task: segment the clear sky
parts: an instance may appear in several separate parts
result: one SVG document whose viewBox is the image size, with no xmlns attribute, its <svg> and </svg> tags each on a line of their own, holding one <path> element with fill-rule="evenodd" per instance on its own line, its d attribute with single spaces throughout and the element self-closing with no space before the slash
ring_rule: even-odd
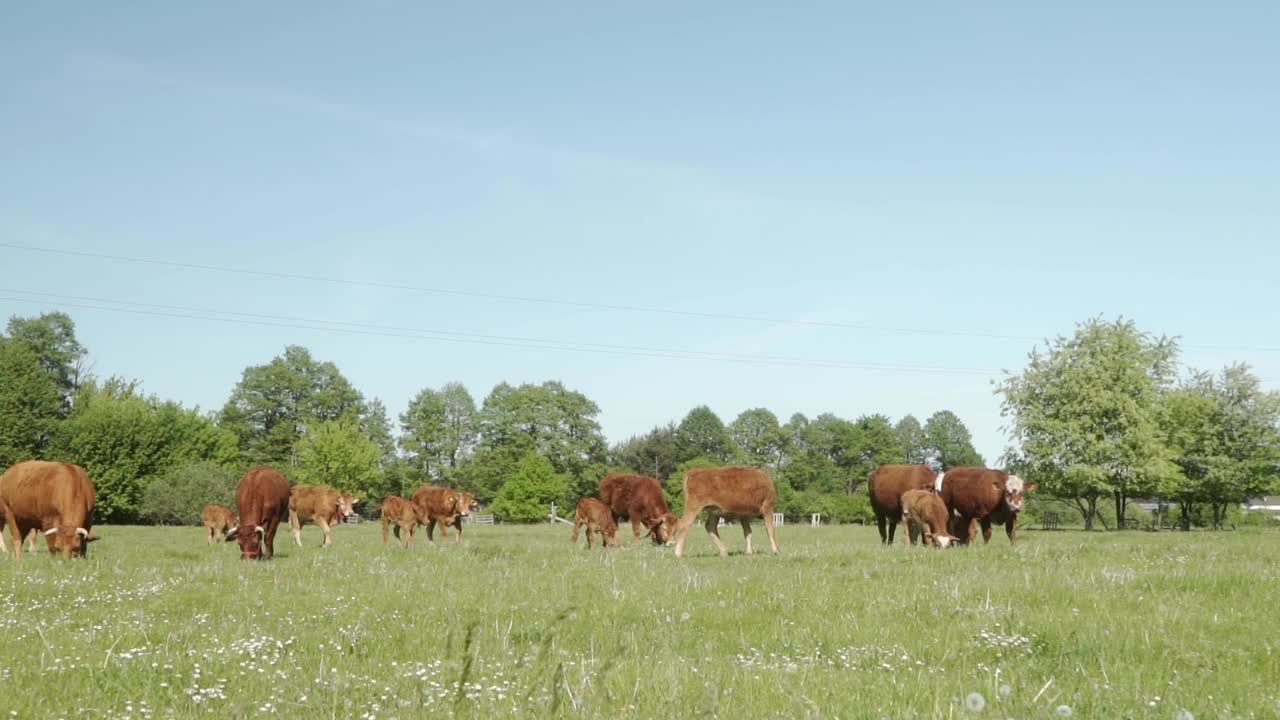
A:
<svg viewBox="0 0 1280 720">
<path fill-rule="evenodd" d="M 418 389 L 459 379 L 481 400 L 494 383 L 559 379 L 595 399 L 612 442 L 708 404 L 727 421 L 748 407 L 815 414 L 958 412 L 990 461 L 1005 447 L 992 379 L 1021 366 L 1032 345 L 1094 315 L 1133 317 L 1144 329 L 1183 337 L 1187 363 L 1212 368 L 1240 359 L 1280 388 L 1280 329 L 1276 321 L 1280 234 L 1280 4 L 1153 3 L 667 3 L 507 3 L 188 3 L 11 3 L 0 12 L 0 243 L 478 293 L 826 323 L 802 324 L 627 311 L 179 268 L 0 248 L 0 314 L 70 311 L 100 373 L 142 379 L 146 390 L 210 410 L 221 406 L 245 365 L 264 363 L 294 342 L 337 364 L 365 395 L 383 398 L 394 417 Z M 624 346 L 831 360 L 832 368 L 583 352 L 364 334 L 105 311 L 144 303 L 405 328 Z M 980 372 L 904 371 L 902 365 L 976 369 Z"/>
</svg>

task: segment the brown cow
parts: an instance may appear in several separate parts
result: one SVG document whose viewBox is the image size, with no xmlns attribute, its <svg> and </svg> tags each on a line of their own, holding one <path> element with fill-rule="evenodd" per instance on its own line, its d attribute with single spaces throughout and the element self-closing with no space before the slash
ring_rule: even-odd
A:
<svg viewBox="0 0 1280 720">
<path fill-rule="evenodd" d="M 9 553 L 8 545 L 4 539 L 6 523 L 2 512 L 0 512 L 0 552 Z M 39 532 L 33 528 L 27 535 L 27 552 L 34 553 L 36 550 L 36 538 Z"/>
<path fill-rule="evenodd" d="M 962 543 L 969 543 L 973 538 L 975 523 L 981 525 L 985 544 L 990 542 L 992 523 L 1004 524 L 1011 544 L 1015 544 L 1017 515 L 1021 511 L 1024 494 L 1038 487 L 1038 483 L 1027 483 L 1015 475 L 1002 471 L 976 467 L 958 467 L 947 471 L 943 477 L 940 495 L 953 517 L 952 533 Z"/>
<path fill-rule="evenodd" d="M 207 532 L 207 543 L 211 545 L 218 541 L 214 538 L 220 538 L 225 541 L 229 541 L 231 533 L 236 530 L 238 524 L 234 514 L 228 507 L 218 504 L 208 504 L 203 509 L 201 515 L 202 523 Z"/>
<path fill-rule="evenodd" d="M 675 556 L 682 557 L 684 544 L 691 526 L 703 508 L 712 508 L 705 527 L 723 558 L 728 552 L 718 533 L 719 517 L 739 521 L 742 525 L 746 542 L 746 554 L 752 554 L 750 520 L 755 517 L 763 518 L 773 553 L 778 554 L 779 550 L 776 539 L 773 516 L 776 497 L 774 485 L 768 474 L 759 468 L 732 466 L 728 467 L 691 469 L 684 476 L 685 511 L 677 526 Z"/>
<path fill-rule="evenodd" d="M 282 473 L 268 466 L 261 466 L 249 470 L 238 485 L 236 497 L 240 525 L 235 533 L 241 549 L 241 558 L 251 560 L 272 559 L 274 555 L 274 539 L 279 525 L 289 514 L 290 488 Z"/>
<path fill-rule="evenodd" d="M 331 529 L 333 525 L 343 523 L 348 516 L 354 514 L 354 505 L 359 501 L 349 493 L 341 493 L 331 487 L 307 485 L 297 485 L 291 489 L 289 501 L 289 523 L 296 545 L 302 547 L 301 532 L 302 525 L 307 522 L 313 522 L 323 530 L 322 548 L 331 545 Z"/>
<path fill-rule="evenodd" d="M 469 512 L 464 505 L 465 501 L 462 493 L 449 488 L 428 485 L 419 487 L 411 499 L 417 511 L 418 522 L 426 526 L 429 541 L 434 542 L 434 529 L 437 524 L 452 524 L 459 529 L 455 542 L 461 543 L 461 516 Z"/>
<path fill-rule="evenodd" d="M 615 520 L 629 519 L 633 529 L 633 545 L 639 542 L 643 528 L 656 545 L 669 544 L 673 542 L 678 519 L 670 512 L 664 498 L 661 486 L 657 479 L 647 476 L 618 473 L 609 473 L 600 481 L 600 499 L 610 508 Z"/>
<path fill-rule="evenodd" d="M 930 490 L 934 488 L 937 475 L 928 465 L 882 465 L 870 474 L 867 482 L 871 505 L 876 518 L 882 544 L 892 546 L 896 528 L 904 510 L 901 504 L 903 494 L 913 489 Z"/>
<path fill-rule="evenodd" d="M 381 507 L 382 534 L 384 546 L 388 544 L 389 540 L 388 528 L 394 525 L 393 531 L 397 539 L 401 540 L 404 547 L 408 547 L 412 545 L 416 528 L 418 524 L 417 510 L 411 501 L 397 496 L 386 497 Z M 401 535 L 403 529 L 405 534 Z"/>
<path fill-rule="evenodd" d="M 599 533 L 602 547 L 617 547 L 616 533 L 618 528 L 609 507 L 597 498 L 582 498 L 578 503 L 575 514 L 572 541 L 576 545 L 581 527 L 586 526 L 586 539 L 588 548 L 592 547 L 593 533 Z"/>
<path fill-rule="evenodd" d="M 901 499 L 902 513 L 901 520 L 907 532 L 903 543 L 915 545 L 913 529 L 918 528 L 924 544 L 932 544 L 940 548 L 947 548 L 955 538 L 948 533 L 948 511 L 943 500 L 931 490 L 913 489 L 904 493 Z"/>
<path fill-rule="evenodd" d="M 441 524 L 441 529 L 442 539 L 447 539 L 448 535 L 448 529 L 456 525 L 460 535 L 462 531 L 463 520 L 470 517 L 471 512 L 479 510 L 480 505 L 474 494 L 467 492 L 461 492 L 460 508 L 464 511 L 457 517 L 451 516 L 444 519 Z"/>
<path fill-rule="evenodd" d="M 21 561 L 23 539 L 34 530 L 42 530 L 47 538 L 47 544 L 51 555 L 62 554 L 64 558 L 85 557 L 89 543 L 99 539 L 91 533 L 95 500 L 95 490 L 82 466 L 67 463 L 36 461 L 27 461 L 13 465 L 0 478 L 0 508 L 6 525 L 12 533 L 14 559 Z"/>
</svg>

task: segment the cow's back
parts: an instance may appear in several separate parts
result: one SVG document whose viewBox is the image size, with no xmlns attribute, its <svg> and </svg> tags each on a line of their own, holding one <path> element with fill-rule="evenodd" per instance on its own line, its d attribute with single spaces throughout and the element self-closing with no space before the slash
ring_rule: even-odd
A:
<svg viewBox="0 0 1280 720">
<path fill-rule="evenodd" d="M 290 488 L 287 481 L 279 471 L 269 466 L 259 466 L 248 471 L 239 484 L 236 495 L 238 515 L 242 525 L 252 527 L 262 524 L 266 519 L 274 517 L 281 519 L 288 514 L 290 494 Z"/>
<path fill-rule="evenodd" d="M 412 502 L 421 517 L 425 519 L 446 517 L 461 513 L 459 506 L 461 499 L 460 494 L 449 488 L 427 485 L 417 489 L 412 498 Z"/>
<path fill-rule="evenodd" d="M 17 520 L 43 524 L 47 521 L 90 529 L 96 499 L 94 488 L 84 468 L 76 464 L 44 461 L 26 461 L 10 467 L 0 478 L 0 507 L 12 512 Z"/>
<path fill-rule="evenodd" d="M 969 517 L 986 517 L 996 510 L 1002 503 L 1005 487 L 1009 476 L 1007 472 L 979 467 L 958 467 L 947 471 L 944 476 L 940 495 L 949 511 Z"/>
<path fill-rule="evenodd" d="M 747 514 L 760 515 L 763 507 L 773 508 L 776 500 L 774 484 L 766 472 L 757 468 L 737 466 L 711 468 L 697 468 L 689 470 L 684 477 L 684 489 L 687 507 L 694 505 L 719 507 L 723 514 Z"/>
<path fill-rule="evenodd" d="M 331 488 L 321 486 L 303 485 L 297 485 L 290 490 L 289 503 L 289 509 L 297 514 L 302 520 L 310 520 L 316 518 L 322 518 L 327 521 L 333 519 L 338 513 L 337 509 L 340 497 L 340 493 Z"/>
<path fill-rule="evenodd" d="M 868 476 L 868 491 L 873 510 L 877 515 L 897 518 L 902 513 L 901 496 L 909 490 L 932 490 L 937 475 L 928 465 L 881 465 Z"/>
</svg>

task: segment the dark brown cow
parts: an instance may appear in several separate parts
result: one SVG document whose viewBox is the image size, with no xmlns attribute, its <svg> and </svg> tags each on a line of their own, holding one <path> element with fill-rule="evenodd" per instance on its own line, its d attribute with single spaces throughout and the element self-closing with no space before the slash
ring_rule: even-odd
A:
<svg viewBox="0 0 1280 720">
<path fill-rule="evenodd" d="M 218 504 L 209 504 L 204 507 L 201 514 L 202 523 L 207 533 L 207 543 L 211 545 L 220 540 L 229 541 L 231 533 L 237 529 L 238 523 L 234 514 L 228 507 Z"/>
<path fill-rule="evenodd" d="M 763 518 L 773 553 L 778 554 L 773 516 L 776 498 L 776 492 L 772 481 L 766 472 L 757 468 L 731 466 L 715 468 L 700 468 L 689 470 L 684 477 L 685 512 L 677 524 L 675 557 L 682 557 L 684 544 L 691 526 L 703 508 L 711 508 L 705 527 L 722 556 L 727 556 L 727 550 L 718 533 L 719 517 L 739 521 L 742 525 L 746 542 L 746 554 L 752 554 L 750 521 L 755 517 Z"/>
<path fill-rule="evenodd" d="M 948 531 L 948 511 L 943 500 L 931 490 L 913 489 L 904 493 L 901 500 L 902 512 L 902 521 L 905 531 L 904 544 L 915 544 L 913 530 L 918 528 L 924 544 L 932 544 L 940 548 L 947 548 L 955 538 Z"/>
<path fill-rule="evenodd" d="M 448 539 L 448 528 L 456 526 L 460 535 L 462 531 L 462 526 L 464 519 L 470 517 L 471 513 L 480 509 L 480 504 L 474 495 L 469 492 L 461 492 L 461 498 L 460 505 L 463 511 L 459 516 L 444 519 L 441 524 L 441 529 L 442 539 Z"/>
<path fill-rule="evenodd" d="M 289 503 L 289 523 L 296 545 L 302 547 L 301 532 L 302 525 L 307 522 L 313 522 L 323 530 L 323 547 L 327 547 L 332 543 L 331 530 L 334 525 L 343 523 L 348 516 L 354 514 L 354 506 L 358 501 L 352 494 L 340 492 L 330 487 L 307 485 L 298 485 L 291 488 Z"/>
<path fill-rule="evenodd" d="M 678 519 L 671 513 L 665 501 L 661 486 L 657 479 L 647 476 L 618 473 L 606 474 L 600 484 L 600 499 L 610 508 L 615 520 L 629 519 L 633 528 L 633 545 L 640 541 L 642 527 L 646 529 L 655 544 L 672 544 Z"/>
<path fill-rule="evenodd" d="M 36 529 L 44 531 L 50 555 L 62 554 L 64 558 L 85 557 L 89 543 L 99 539 L 91 533 L 96 492 L 83 467 L 69 463 L 28 461 L 13 465 L 0 478 L 0 508 L 6 525 L 12 534 L 14 559 L 21 561 L 23 538 Z"/>
<path fill-rule="evenodd" d="M 928 465 L 882 465 L 868 476 L 868 489 L 872 509 L 876 519 L 882 544 L 893 545 L 896 527 L 903 514 L 901 499 L 903 494 L 911 490 L 933 490 L 937 474 Z"/>
<path fill-rule="evenodd" d="M 1017 515 L 1021 511 L 1024 494 L 1038 487 L 1038 483 L 1026 483 L 1020 478 L 1003 471 L 976 467 L 959 467 L 947 471 L 943 477 L 940 495 L 952 516 L 952 532 L 962 544 L 973 540 L 973 527 L 975 523 L 981 526 L 985 544 L 990 542 L 992 523 L 1004 524 L 1011 544 L 1015 544 Z"/>
<path fill-rule="evenodd" d="M 382 534 L 384 546 L 389 542 L 389 527 L 394 526 L 393 530 L 396 538 L 402 541 L 404 548 L 412 545 L 416 528 L 418 524 L 417 510 L 411 501 L 400 497 L 392 496 L 385 499 L 381 507 Z M 401 535 L 402 529 L 406 534 Z"/>
<path fill-rule="evenodd" d="M 593 533 L 599 533 L 602 547 L 609 547 L 617 545 L 616 533 L 618 528 L 610 508 L 597 498 L 583 498 L 578 502 L 575 514 L 572 541 L 576 545 L 581 527 L 586 526 L 586 539 L 588 548 L 592 547 Z"/>
<path fill-rule="evenodd" d="M 274 540 L 279 524 L 289 516 L 290 487 L 284 476 L 278 471 L 268 466 L 261 466 L 249 470 L 238 485 L 236 496 L 240 524 L 235 534 L 240 545 L 242 560 L 272 559 L 274 555 Z"/>
<path fill-rule="evenodd" d="M 427 527 L 428 539 L 434 543 L 434 529 L 437 524 L 451 524 L 459 529 L 455 542 L 460 543 L 462 534 L 460 524 L 461 516 L 469 511 L 465 508 L 463 494 L 450 488 L 435 486 L 421 486 L 415 491 L 412 500 L 418 515 L 418 521 Z"/>
</svg>

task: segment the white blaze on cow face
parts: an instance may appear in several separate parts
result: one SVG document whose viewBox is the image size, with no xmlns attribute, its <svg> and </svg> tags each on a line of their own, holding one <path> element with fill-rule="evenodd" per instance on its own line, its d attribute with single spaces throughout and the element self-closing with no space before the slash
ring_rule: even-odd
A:
<svg viewBox="0 0 1280 720">
<path fill-rule="evenodd" d="M 942 548 L 948 548 L 952 539 L 949 535 L 934 535 L 934 542 L 937 547 Z"/>
<path fill-rule="evenodd" d="M 934 483 L 934 489 L 936 493 L 941 494 L 945 473 L 938 473 L 935 478 Z"/>
<path fill-rule="evenodd" d="M 1020 512 L 1022 508 L 1023 498 L 1024 492 L 1028 489 L 1023 480 L 1019 477 L 1014 475 L 1010 475 L 1007 480 L 1005 488 L 1005 500 L 1010 509 L 1015 512 Z"/>
</svg>

